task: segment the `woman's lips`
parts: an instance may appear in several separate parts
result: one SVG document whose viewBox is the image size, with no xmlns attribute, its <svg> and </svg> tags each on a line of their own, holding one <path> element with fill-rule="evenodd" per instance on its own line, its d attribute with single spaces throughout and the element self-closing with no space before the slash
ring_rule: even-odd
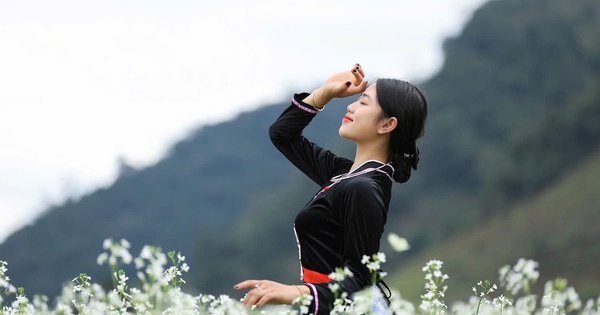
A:
<svg viewBox="0 0 600 315">
<path fill-rule="evenodd" d="M 351 122 L 353 121 L 352 118 L 350 118 L 347 114 L 342 120 L 342 122 Z"/>
</svg>

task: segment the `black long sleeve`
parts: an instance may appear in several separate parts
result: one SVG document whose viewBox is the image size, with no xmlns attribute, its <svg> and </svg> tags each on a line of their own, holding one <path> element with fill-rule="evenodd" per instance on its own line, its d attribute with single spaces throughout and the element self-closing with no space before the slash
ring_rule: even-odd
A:
<svg viewBox="0 0 600 315">
<path fill-rule="evenodd" d="M 352 161 L 343 158 L 339 158 L 329 151 L 322 148 L 306 139 L 302 134 L 303 130 L 312 120 L 318 111 L 302 101 L 309 93 L 294 94 L 293 102 L 279 117 L 272 125 L 269 130 L 270 139 L 274 145 L 287 159 L 316 183 L 321 186 L 328 182 L 330 178 L 350 168 Z"/>
</svg>

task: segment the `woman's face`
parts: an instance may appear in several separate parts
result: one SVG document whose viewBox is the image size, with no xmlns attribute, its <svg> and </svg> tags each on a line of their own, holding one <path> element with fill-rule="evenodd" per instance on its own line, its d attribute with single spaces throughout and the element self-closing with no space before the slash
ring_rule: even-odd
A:
<svg viewBox="0 0 600 315">
<path fill-rule="evenodd" d="M 368 141 L 380 135 L 378 131 L 383 119 L 382 109 L 377 100 L 375 84 L 371 84 L 359 97 L 358 100 L 347 106 L 347 113 L 342 120 L 342 123 L 339 129 L 339 135 L 346 139 L 352 140 L 358 143 Z"/>
</svg>

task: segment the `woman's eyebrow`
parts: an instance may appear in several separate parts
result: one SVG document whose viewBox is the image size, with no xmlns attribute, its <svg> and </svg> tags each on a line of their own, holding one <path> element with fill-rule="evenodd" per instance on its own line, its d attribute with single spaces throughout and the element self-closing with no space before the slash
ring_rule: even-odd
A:
<svg viewBox="0 0 600 315">
<path fill-rule="evenodd" d="M 370 95 L 363 92 L 362 94 L 361 92 L 361 96 L 363 96 L 369 99 L 370 101 L 371 99 Z"/>
</svg>

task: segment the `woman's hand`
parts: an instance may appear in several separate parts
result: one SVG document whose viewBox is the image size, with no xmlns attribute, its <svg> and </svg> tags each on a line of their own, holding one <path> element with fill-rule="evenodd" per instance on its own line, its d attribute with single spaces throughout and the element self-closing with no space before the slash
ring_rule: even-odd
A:
<svg viewBox="0 0 600 315">
<path fill-rule="evenodd" d="M 332 76 L 319 88 L 320 92 L 324 94 L 324 96 L 332 99 L 336 97 L 348 97 L 363 92 L 367 86 L 367 82 L 364 78 L 364 72 L 359 64 L 356 64 L 351 70 L 338 73 Z"/>
<path fill-rule="evenodd" d="M 291 285 L 285 285 L 277 282 L 266 280 L 247 280 L 234 286 L 235 290 L 251 289 L 247 294 L 242 302 L 243 305 L 248 308 L 254 305 L 261 307 L 266 304 L 286 304 L 291 305 L 294 300 L 300 296 L 300 293 L 310 295 L 309 287 L 302 285 L 297 286 Z"/>
<path fill-rule="evenodd" d="M 303 100 L 306 103 L 310 104 L 319 109 L 323 108 L 328 102 L 337 97 L 340 98 L 351 96 L 363 92 L 366 88 L 368 83 L 364 78 L 365 74 L 360 65 L 355 63 L 355 66 L 350 70 L 338 73 L 330 77 L 324 84 Z"/>
</svg>

